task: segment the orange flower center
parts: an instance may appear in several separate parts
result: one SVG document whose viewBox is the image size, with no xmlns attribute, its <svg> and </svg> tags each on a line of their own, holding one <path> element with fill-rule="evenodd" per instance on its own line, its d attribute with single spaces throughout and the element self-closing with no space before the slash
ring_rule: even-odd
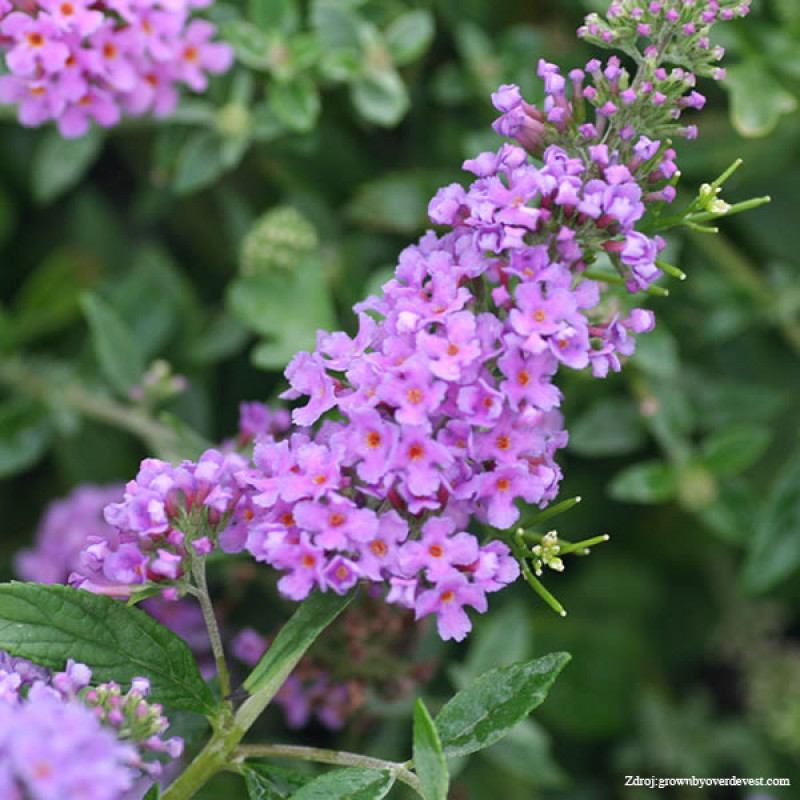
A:
<svg viewBox="0 0 800 800">
<path fill-rule="evenodd" d="M 496 447 L 501 450 L 509 450 L 511 443 L 509 437 L 505 436 L 498 436 L 496 440 Z"/>
<path fill-rule="evenodd" d="M 410 459 L 415 461 L 423 458 L 424 454 L 424 447 L 420 444 L 414 444 L 409 448 L 408 453 Z"/>
<path fill-rule="evenodd" d="M 329 523 L 331 527 L 339 527 L 344 524 L 346 520 L 345 516 L 339 513 L 332 513 L 329 518 Z"/>
<path fill-rule="evenodd" d="M 116 47 L 111 43 L 106 43 L 103 47 L 103 54 L 106 58 L 110 59 L 115 57 L 117 52 Z"/>
<path fill-rule="evenodd" d="M 313 567 L 315 563 L 315 558 L 309 554 L 305 554 L 302 559 L 302 565 L 307 568 Z"/>
<path fill-rule="evenodd" d="M 529 374 L 525 371 L 521 371 L 518 375 L 518 383 L 522 386 L 527 386 L 530 382 L 530 378 Z"/>
<path fill-rule="evenodd" d="M 34 32 L 26 35 L 29 45 L 37 48 L 43 46 L 44 42 L 44 38 L 39 32 Z"/>
<path fill-rule="evenodd" d="M 444 551 L 442 547 L 438 545 L 431 545 L 429 548 L 429 554 L 434 558 L 440 558 L 444 555 Z"/>
<path fill-rule="evenodd" d="M 369 546 L 372 553 L 376 556 L 380 558 L 384 557 L 387 552 L 387 546 L 383 541 L 379 540 L 373 540 Z"/>
<path fill-rule="evenodd" d="M 459 352 L 459 348 L 458 346 L 454 344 L 450 344 L 447 350 L 447 354 L 451 356 L 456 356 Z"/>
<path fill-rule="evenodd" d="M 323 474 L 319 474 L 312 479 L 312 483 L 318 486 L 323 484 L 327 482 L 327 476 Z"/>
<path fill-rule="evenodd" d="M 59 10 L 63 16 L 71 16 L 74 12 L 74 8 L 71 3 L 65 2 L 61 4 Z"/>
<path fill-rule="evenodd" d="M 367 444 L 369 448 L 374 449 L 379 447 L 381 443 L 381 437 L 379 433 L 375 431 L 371 431 L 366 438 Z"/>
<path fill-rule="evenodd" d="M 510 483 L 509 479 L 501 478 L 496 483 L 496 488 L 501 491 L 507 491 L 510 487 Z"/>
<path fill-rule="evenodd" d="M 451 602 L 454 600 L 455 596 L 454 592 L 450 590 L 443 592 L 440 598 L 442 603 L 446 604 Z"/>
<path fill-rule="evenodd" d="M 533 318 L 535 321 L 540 323 L 545 321 L 546 315 L 544 311 L 540 309 L 533 312 Z"/>
<path fill-rule="evenodd" d="M 411 389 L 407 392 L 407 398 L 409 402 L 415 405 L 419 404 L 424 400 L 424 396 L 421 390 L 415 388 Z"/>
<path fill-rule="evenodd" d="M 285 512 L 280 516 L 280 521 L 283 525 L 287 527 L 291 527 L 295 525 L 295 521 L 291 513 Z"/>
</svg>

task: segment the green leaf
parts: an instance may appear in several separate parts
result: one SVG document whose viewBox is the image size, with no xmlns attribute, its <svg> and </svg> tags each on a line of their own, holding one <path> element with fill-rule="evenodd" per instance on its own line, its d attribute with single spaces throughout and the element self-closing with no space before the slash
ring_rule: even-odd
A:
<svg viewBox="0 0 800 800">
<path fill-rule="evenodd" d="M 279 120 L 292 130 L 299 132 L 307 132 L 313 129 L 320 112 L 320 100 L 317 86 L 311 78 L 304 77 L 295 79 L 290 82 L 276 82 L 271 87 L 268 104 Z"/>
<path fill-rule="evenodd" d="M 244 766 L 244 776 L 250 800 L 284 800 L 290 797 L 298 790 L 313 780 L 313 775 L 274 766 L 267 762 L 262 762 L 255 760 L 249 760 Z"/>
<path fill-rule="evenodd" d="M 127 326 L 114 309 L 104 300 L 94 293 L 86 292 L 80 298 L 81 306 L 90 328 L 93 346 L 101 371 L 112 387 L 122 395 L 127 395 L 131 387 L 140 382 L 144 369 L 143 358 L 138 343 Z"/>
<path fill-rule="evenodd" d="M 592 457 L 622 455 L 633 452 L 642 447 L 645 441 L 645 436 L 641 426 L 639 411 L 634 403 L 626 398 L 610 397 L 597 401 L 584 413 L 576 419 L 570 428 L 569 448 L 578 454 Z"/>
<path fill-rule="evenodd" d="M 269 684 L 277 690 L 302 656 L 325 628 L 340 614 L 353 598 L 352 593 L 342 596 L 332 593 L 322 593 L 317 591 L 302 603 L 293 615 L 282 628 L 265 654 L 243 684 L 245 689 L 251 694 L 261 691 Z"/>
<path fill-rule="evenodd" d="M 214 443 L 208 440 L 190 425 L 174 415 L 165 411 L 158 415 L 159 421 L 170 428 L 175 436 L 171 438 L 162 440 L 153 444 L 155 455 L 163 460 L 176 463 L 185 459 L 196 460 L 207 450 L 214 447 Z"/>
<path fill-rule="evenodd" d="M 184 709 L 208 715 L 216 712 L 213 697 L 201 676 L 191 651 L 183 640 L 142 611 L 111 598 L 64 586 L 13 582 L 0 585 L 0 649 L 52 669 L 63 669 L 68 658 L 89 665 L 95 682 L 115 681 L 125 685 L 134 677 L 141 676 L 151 679 L 151 699 L 174 709 Z"/>
<path fill-rule="evenodd" d="M 207 329 L 202 333 L 189 345 L 188 356 L 195 364 L 202 365 L 213 364 L 231 357 L 243 348 L 249 336 L 247 329 L 227 314 L 223 313 L 211 321 Z"/>
<path fill-rule="evenodd" d="M 793 94 L 784 89 L 771 73 L 756 61 L 750 59 L 746 63 L 734 65 L 728 68 L 724 84 L 731 96 L 731 117 L 734 126 L 741 135 L 748 137 L 756 137 L 765 136 L 776 127 L 782 115 L 794 112 L 797 108 L 797 101 Z"/>
<path fill-rule="evenodd" d="M 416 9 L 403 14 L 392 22 L 384 31 L 384 41 L 391 54 L 396 65 L 401 66 L 409 63 L 420 57 L 429 47 L 433 40 L 435 29 L 434 18 L 430 11 L 423 9 Z"/>
<path fill-rule="evenodd" d="M 158 783 L 154 783 L 143 797 L 143 800 L 160 800 L 161 796 L 160 786 Z"/>
<path fill-rule="evenodd" d="M 339 0 L 313 0 L 310 11 L 310 21 L 316 31 L 324 50 L 348 49 L 358 53 L 361 49 L 358 17 Z"/>
<path fill-rule="evenodd" d="M 444 707 L 435 720 L 445 755 L 450 757 L 472 753 L 490 746 L 501 739 L 517 724 L 542 703 L 556 678 L 571 657 L 568 653 L 553 653 L 536 660 L 497 668 L 485 673 L 474 683 L 454 696 Z"/>
<path fill-rule="evenodd" d="M 756 528 L 749 554 L 744 566 L 743 579 L 745 587 L 751 592 L 760 592 L 768 590 L 793 573 L 800 565 L 800 450 L 796 449 L 782 469 L 772 486 L 761 508 L 756 511 Z"/>
<path fill-rule="evenodd" d="M 65 139 L 55 129 L 46 132 L 34 154 L 32 164 L 32 187 L 34 198 L 41 203 L 49 203 L 75 186 L 84 177 L 100 154 L 103 142 L 103 134 L 98 128 L 92 127 L 84 136 L 73 139 Z"/>
<path fill-rule="evenodd" d="M 651 504 L 666 501 L 676 496 L 678 486 L 676 473 L 672 466 L 665 462 L 653 460 L 636 464 L 624 469 L 616 475 L 609 485 L 609 494 L 616 500 L 623 502 Z"/>
<path fill-rule="evenodd" d="M 26 400 L 12 400 L 0 405 L 0 478 L 6 478 L 24 471 L 33 466 L 43 455 L 51 442 L 53 432 L 50 416 L 45 409 Z"/>
<path fill-rule="evenodd" d="M 495 765 L 509 772 L 517 779 L 541 789 L 554 789 L 563 788 L 568 781 L 567 773 L 551 756 L 549 737 L 544 729 L 531 718 L 524 720 L 511 731 L 505 738 L 481 753 Z"/>
<path fill-rule="evenodd" d="M 220 29 L 221 37 L 233 47 L 236 58 L 240 63 L 254 70 L 269 70 L 273 65 L 274 61 L 272 49 L 276 42 L 280 44 L 282 38 L 266 33 L 262 27 L 240 19 L 227 21 Z M 270 6 L 269 0 L 262 5 Z"/>
<path fill-rule="evenodd" d="M 678 347 L 675 337 L 665 326 L 661 325 L 647 334 L 636 339 L 636 352 L 630 361 L 650 377 L 672 380 L 679 376 L 681 370 L 678 354 Z"/>
<path fill-rule="evenodd" d="M 716 476 L 734 475 L 742 472 L 759 460 L 768 447 L 771 437 L 769 429 L 764 427 L 745 424 L 739 424 L 711 434 L 703 443 L 702 454 L 702 464 Z"/>
<path fill-rule="evenodd" d="M 290 34 L 297 30 L 300 23 L 300 11 L 296 0 L 249 0 L 248 6 L 249 12 L 247 16 L 251 20 L 263 30 L 268 31 L 276 29 L 285 34 Z"/>
<path fill-rule="evenodd" d="M 198 130 L 191 133 L 181 148 L 177 160 L 176 169 L 171 188 L 177 193 L 186 194 L 197 191 L 213 183 L 224 171 L 224 167 L 221 156 L 222 140 L 215 132 L 204 130 Z"/>
<path fill-rule="evenodd" d="M 354 768 L 337 770 L 324 774 L 307 784 L 292 796 L 292 800 L 379 800 L 388 793 L 395 781 L 394 775 L 389 770 L 383 770 Z"/>
<path fill-rule="evenodd" d="M 395 126 L 407 112 L 410 102 L 406 88 L 398 73 L 391 69 L 369 71 L 357 80 L 351 87 L 351 99 L 358 113 L 366 120 L 385 127 Z"/>
<path fill-rule="evenodd" d="M 80 315 L 79 297 L 82 292 L 97 280 L 100 265 L 88 254 L 72 248 L 62 247 L 49 254 L 28 276 L 16 296 L 15 304 L 17 336 L 24 340 L 34 336 L 50 333 L 68 324 Z"/>
<path fill-rule="evenodd" d="M 414 235 L 428 226 L 427 206 L 429 200 L 444 176 L 438 173 L 422 171 L 388 172 L 375 179 L 362 183 L 345 209 L 347 216 L 361 225 L 384 232 Z"/>
<path fill-rule="evenodd" d="M 447 800 L 449 781 L 448 771 L 438 731 L 422 699 L 418 698 L 414 710 L 413 749 L 414 769 L 421 782 L 424 800 Z"/>
<path fill-rule="evenodd" d="M 252 330 L 269 338 L 253 352 L 254 364 L 265 369 L 282 369 L 296 351 L 315 347 L 316 329 L 332 330 L 336 324 L 329 290 L 317 255 L 313 254 L 300 261 L 291 272 L 277 270 L 241 278 L 231 283 L 226 297 L 228 309 L 232 316 Z"/>
</svg>

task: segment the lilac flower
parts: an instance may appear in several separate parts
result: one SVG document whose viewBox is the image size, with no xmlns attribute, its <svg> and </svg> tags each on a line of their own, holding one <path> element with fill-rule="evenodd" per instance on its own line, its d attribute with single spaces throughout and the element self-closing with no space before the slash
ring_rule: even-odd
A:
<svg viewBox="0 0 800 800">
<path fill-rule="evenodd" d="M 232 64 L 233 52 L 228 45 L 210 41 L 217 31 L 211 23 L 188 17 L 197 3 L 190 0 L 136 0 L 132 2 L 111 2 L 108 6 L 88 3 L 84 0 L 34 0 L 28 4 L 0 8 L 0 30 L 6 63 L 11 74 L 3 77 L 0 86 L 0 102 L 18 105 L 18 118 L 24 126 L 37 126 L 54 119 L 63 137 L 78 137 L 88 130 L 91 119 L 104 128 L 118 124 L 123 109 L 130 114 L 141 114 L 151 109 L 160 117 L 170 112 L 178 102 L 177 84 L 185 84 L 195 91 L 205 91 L 208 73 L 224 73 Z"/>
<path fill-rule="evenodd" d="M 19 660 L 11 660 L 13 673 L 3 671 L 10 659 L 0 651 L 0 786 L 4 797 L 71 798 L 90 800 L 120 800 L 142 772 L 151 778 L 160 775 L 161 763 L 150 758 L 150 753 L 157 752 L 174 759 L 182 753 L 183 743 L 176 737 L 163 739 L 168 723 L 159 706 L 151 706 L 143 700 L 149 692 L 149 681 L 136 677 L 125 695 L 117 684 L 103 684 L 87 690 L 92 675 L 88 667 L 70 660 L 63 672 L 52 674 L 39 672 L 32 680 L 25 693 L 21 692 L 21 664 Z M 9 677 L 16 678 L 17 692 L 9 691 Z"/>
<path fill-rule="evenodd" d="M 415 611 L 417 620 L 433 613 L 437 613 L 437 627 L 442 640 L 462 641 L 471 629 L 472 625 L 464 609 L 465 604 L 485 613 L 487 603 L 484 592 L 477 586 L 469 582 L 463 575 L 456 573 L 447 576 L 432 589 L 422 592 L 417 598 Z"/>
</svg>

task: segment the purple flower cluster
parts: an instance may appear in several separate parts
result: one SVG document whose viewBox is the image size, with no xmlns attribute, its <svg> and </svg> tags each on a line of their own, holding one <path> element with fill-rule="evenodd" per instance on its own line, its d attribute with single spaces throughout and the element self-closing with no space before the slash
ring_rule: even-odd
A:
<svg viewBox="0 0 800 800">
<path fill-rule="evenodd" d="M 173 759 L 182 754 L 183 742 L 176 737 L 165 741 L 162 736 L 168 725 L 158 706 L 148 704 L 144 699 L 150 690 L 148 680 L 141 678 L 134 679 L 131 690 L 124 696 L 113 683 L 87 689 L 91 678 L 90 668 L 70 660 L 64 672 L 52 674 L 21 659 L 14 659 L 0 651 L 0 796 L 9 800 L 29 798 L 40 800 L 119 800 L 142 772 L 153 778 L 161 773 L 161 762 L 144 759 L 148 753 L 162 753 Z"/>
<path fill-rule="evenodd" d="M 151 111 L 158 117 L 170 113 L 178 102 L 178 84 L 184 84 L 197 93 L 206 90 L 208 73 L 222 73 L 230 67 L 234 55 L 228 45 L 211 41 L 217 29 L 207 21 L 189 18 L 194 9 L 208 4 L 209 0 L 65 0 L 0 0 L 0 39 L 9 73 L 0 78 L 0 102 L 18 105 L 19 122 L 32 128 L 54 119 L 63 137 L 78 137 L 87 132 L 91 119 L 104 128 L 118 124 L 122 113 L 138 115 Z"/>
<path fill-rule="evenodd" d="M 724 48 L 710 46 L 710 26 L 719 21 L 728 21 L 749 15 L 751 0 L 638 0 L 616 0 L 610 4 L 604 19 L 596 13 L 589 14 L 578 32 L 579 37 L 598 45 L 606 47 L 614 46 L 629 50 L 644 41 L 643 58 L 654 62 L 660 59 L 685 66 L 696 74 L 721 80 L 726 72 L 715 64 L 724 56 Z"/>
<path fill-rule="evenodd" d="M 79 570 L 70 577 L 70 583 L 76 587 L 127 598 L 136 587 L 149 583 L 164 584 L 163 598 L 173 600 L 180 596 L 177 587 L 188 573 L 192 551 L 202 556 L 212 551 L 219 531 L 227 524 L 236 525 L 240 514 L 249 514 L 238 476 L 249 465 L 247 459 L 235 453 L 224 454 L 210 449 L 196 462 L 186 461 L 177 466 L 155 459 L 144 460 L 137 477 L 126 485 L 122 502 L 109 504 L 105 510 L 105 518 L 111 530 L 100 535 L 88 537 Z"/>
<path fill-rule="evenodd" d="M 502 86 L 492 98 L 501 113 L 494 130 L 517 141 L 464 162 L 474 179 L 467 188 L 455 183 L 439 190 L 429 205 L 430 220 L 450 231 L 428 234 L 401 254 L 394 278 L 384 285 L 382 295 L 357 304 L 357 334 L 319 332 L 315 351 L 297 353 L 286 370 L 295 428 L 271 430 L 264 421 L 254 421 L 253 469 L 214 454 L 226 503 L 204 516 L 203 548 L 248 553 L 284 573 L 277 586 L 284 595 L 299 602 L 315 589 L 345 593 L 361 580 L 387 588 L 386 601 L 414 610 L 417 619 L 436 614 L 441 638 L 462 640 L 472 626 L 465 607 L 484 612 L 488 595 L 518 578 L 519 568 L 501 534 L 518 522 L 520 502 L 544 507 L 556 496 L 562 474 L 553 457 L 568 441 L 558 409 L 563 395 L 553 380 L 561 368 L 590 369 L 595 377 L 605 377 L 634 352 L 635 335 L 653 329 L 654 314 L 642 309 L 623 312 L 619 300 L 600 302 L 608 283 L 621 282 L 631 294 L 649 290 L 662 271 L 658 257 L 665 241 L 646 235 L 641 224 L 648 205 L 673 201 L 678 173 L 668 134 L 695 135 L 678 121 L 684 109 L 703 107 L 691 69 L 718 77 L 708 65 L 722 55 L 707 44 L 708 27 L 717 20 L 747 13 L 747 3 L 686 0 L 638 5 L 628 0 L 611 5 L 605 23 L 591 15 L 582 34 L 601 43 L 610 37 L 630 54 L 646 40 L 632 79 L 615 56 L 562 76 L 556 65 L 539 62 L 546 96 L 541 109 L 524 102 L 517 86 Z M 148 460 L 122 503 L 107 514 L 123 542 L 113 554 L 100 543 L 89 551 L 104 564 L 105 577 L 125 583 L 181 579 L 186 511 L 168 499 L 181 482 L 171 466 Z M 619 274 L 599 282 L 585 275 L 599 257 L 607 258 Z M 493 530 L 483 544 L 468 530 L 476 521 Z M 177 469 L 191 476 L 199 466 L 186 463 Z M 669 73 L 661 64 L 679 64 Z"/>
</svg>

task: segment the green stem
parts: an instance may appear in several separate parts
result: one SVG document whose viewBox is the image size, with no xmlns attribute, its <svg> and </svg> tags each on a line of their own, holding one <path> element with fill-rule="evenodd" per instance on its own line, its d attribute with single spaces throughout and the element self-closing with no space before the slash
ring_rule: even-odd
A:
<svg viewBox="0 0 800 800">
<path fill-rule="evenodd" d="M 552 609 L 562 617 L 567 615 L 566 611 L 556 598 L 548 591 L 531 570 L 527 562 L 527 549 L 522 537 L 522 530 L 518 529 L 515 534 L 511 537 L 512 547 L 514 550 L 521 568 L 524 577 L 529 584 Z"/>
<path fill-rule="evenodd" d="M 610 536 L 606 534 L 588 539 L 575 543 L 564 543 L 564 546 L 560 548 L 559 553 L 560 557 L 571 553 L 576 553 L 584 555 L 588 553 L 590 548 L 598 544 L 606 542 L 610 540 Z M 564 540 L 559 540 L 560 543 Z"/>
<path fill-rule="evenodd" d="M 626 281 L 622 278 L 616 275 L 597 270 L 588 269 L 583 273 L 584 277 L 610 284 L 617 285 L 625 285 Z M 655 285 L 651 285 L 642 291 L 650 295 L 664 297 L 669 295 L 669 291 L 661 287 Z"/>
<path fill-rule="evenodd" d="M 422 787 L 418 777 L 401 763 L 391 762 L 354 753 L 303 746 L 266 744 L 256 744 L 252 745 L 242 745 L 236 748 L 233 754 L 234 758 L 242 759 L 253 758 L 281 758 L 305 760 L 334 765 L 385 770 L 392 772 L 398 780 L 410 786 L 422 797 Z"/>
<path fill-rule="evenodd" d="M 537 525 L 551 518 L 561 514 L 569 510 L 582 501 L 580 495 L 564 500 L 539 512 L 518 526 L 524 529 Z"/>
<path fill-rule="evenodd" d="M 132 434 L 144 441 L 152 449 L 162 447 L 166 443 L 177 441 L 174 430 L 150 418 L 137 409 L 121 403 L 106 395 L 90 391 L 75 382 L 60 383 L 47 378 L 38 371 L 26 365 L 16 358 L 0 363 L 0 384 L 40 399 L 46 402 L 54 397 L 58 398 L 59 404 L 67 406 L 87 417 L 113 426 Z"/>
<path fill-rule="evenodd" d="M 211 601 L 206 579 L 205 558 L 192 549 L 192 572 L 197 590 L 196 595 L 201 607 L 217 669 L 221 694 L 224 700 L 231 694 L 230 680 L 225 658 L 221 637 Z"/>
</svg>

